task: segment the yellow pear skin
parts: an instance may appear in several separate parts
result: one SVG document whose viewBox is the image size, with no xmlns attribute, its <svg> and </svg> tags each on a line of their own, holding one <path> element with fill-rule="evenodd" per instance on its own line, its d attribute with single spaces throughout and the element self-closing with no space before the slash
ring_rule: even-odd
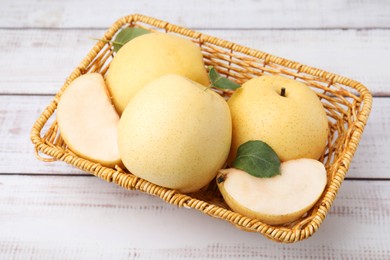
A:
<svg viewBox="0 0 390 260">
<path fill-rule="evenodd" d="M 120 119 L 118 141 L 120 154 L 123 162 L 127 169 L 135 175 L 161 186 L 177 190 L 183 193 L 195 192 L 209 183 L 216 175 L 218 170 L 223 167 L 230 150 L 232 127 L 230 112 L 225 100 L 210 89 L 182 76 L 173 74 L 163 76 L 151 82 L 139 91 L 130 101 Z"/>
<path fill-rule="evenodd" d="M 304 158 L 318 159 L 324 151 L 327 141 L 329 130 L 327 116 L 324 108 L 318 97 L 314 91 L 304 84 L 295 80 L 280 76 L 262 76 L 248 81 L 232 95 L 228 102 L 232 117 L 233 127 L 232 147 L 229 157 L 229 163 L 235 159 L 238 147 L 245 142 L 252 140 L 260 140 L 266 143 L 272 147 L 282 161 Z M 282 88 L 285 88 L 285 96 L 281 96 Z"/>
<path fill-rule="evenodd" d="M 186 77 L 203 85 L 207 86 L 209 82 L 201 51 L 199 47 L 189 40 L 175 35 L 162 33 L 150 33 L 138 37 L 130 41 L 123 46 L 114 57 L 107 72 L 106 81 L 108 87 L 114 104 L 120 115 L 123 112 L 127 104 L 136 93 L 146 84 L 159 77 L 168 74 L 178 74 Z"/>
</svg>

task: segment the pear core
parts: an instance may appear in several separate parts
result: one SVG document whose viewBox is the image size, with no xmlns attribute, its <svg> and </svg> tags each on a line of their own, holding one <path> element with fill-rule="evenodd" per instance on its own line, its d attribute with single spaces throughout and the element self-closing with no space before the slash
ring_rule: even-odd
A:
<svg viewBox="0 0 390 260">
<path fill-rule="evenodd" d="M 257 178 L 241 170 L 230 168 L 232 169 L 221 170 L 217 178 L 222 179 L 218 185 L 226 203 L 235 211 L 247 216 L 258 219 L 268 224 L 281 224 L 293 221 L 299 218 L 313 206 L 322 194 L 327 182 L 326 170 L 323 164 L 316 160 L 304 158 L 285 162 L 281 164 L 281 174 L 270 178 Z"/>
<path fill-rule="evenodd" d="M 119 151 L 117 145 L 117 130 L 119 121 L 119 117 L 109 99 L 103 78 L 99 73 L 89 73 L 76 78 L 66 89 L 59 99 L 57 110 L 57 120 L 61 136 L 71 150 L 82 157 L 109 167 L 113 166 L 120 163 Z"/>
</svg>

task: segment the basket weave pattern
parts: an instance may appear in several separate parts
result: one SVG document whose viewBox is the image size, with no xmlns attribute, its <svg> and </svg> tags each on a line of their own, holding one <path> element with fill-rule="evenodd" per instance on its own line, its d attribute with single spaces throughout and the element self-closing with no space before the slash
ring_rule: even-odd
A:
<svg viewBox="0 0 390 260">
<path fill-rule="evenodd" d="M 110 43 L 98 42 L 68 78 L 63 86 L 37 120 L 32 128 L 31 137 L 38 158 L 47 162 L 60 160 L 77 167 L 109 182 L 113 182 L 127 189 L 138 190 L 157 196 L 169 203 L 182 207 L 193 208 L 213 217 L 226 220 L 242 230 L 261 233 L 268 238 L 275 241 L 289 243 L 299 241 L 309 237 L 318 229 L 329 210 L 336 196 L 338 190 L 345 176 L 357 147 L 372 106 L 372 96 L 365 86 L 356 81 L 321 70 L 229 42 L 159 20 L 141 15 L 131 15 L 122 18 L 113 24 L 102 38 L 110 41 L 121 28 L 130 27 L 141 27 L 149 30 L 175 34 L 189 39 L 201 47 L 206 66 L 211 65 L 221 74 L 240 84 L 252 78 L 267 74 L 279 74 L 306 83 L 315 91 L 320 98 L 325 108 L 329 120 L 330 130 L 326 151 L 321 158 L 327 169 L 328 179 L 326 188 L 321 198 L 307 214 L 295 222 L 279 226 L 272 226 L 231 211 L 225 203 L 214 182 L 210 184 L 208 188 L 192 194 L 182 194 L 176 191 L 158 186 L 135 176 L 118 167 L 108 168 L 101 165 L 79 157 L 70 151 L 62 139 L 55 118 L 55 111 L 60 97 L 69 84 L 80 75 L 92 72 L 98 72 L 105 76 L 114 53 Z M 230 91 L 224 91 L 220 93 L 227 98 L 234 92 Z"/>
</svg>

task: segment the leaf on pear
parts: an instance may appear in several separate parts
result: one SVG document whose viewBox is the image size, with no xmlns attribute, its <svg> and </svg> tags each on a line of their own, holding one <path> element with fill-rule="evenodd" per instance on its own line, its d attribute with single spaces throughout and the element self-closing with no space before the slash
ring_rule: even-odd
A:
<svg viewBox="0 0 390 260">
<path fill-rule="evenodd" d="M 113 41 L 111 41 L 114 47 L 114 51 L 117 52 L 118 52 L 121 47 L 128 42 L 137 37 L 151 32 L 147 30 L 142 28 L 124 28 L 119 32 Z"/>
<path fill-rule="evenodd" d="M 213 86 L 221 89 L 225 89 L 234 90 L 242 86 L 232 81 L 225 77 L 222 77 L 211 65 L 209 68 L 209 76 L 211 83 Z"/>
<path fill-rule="evenodd" d="M 237 153 L 237 156 L 233 163 L 233 167 L 244 171 L 256 177 L 263 178 L 269 178 L 274 176 L 280 174 L 280 160 L 275 152 L 269 145 L 264 142 L 257 140 L 253 141 L 249 141 L 239 146 Z"/>
</svg>

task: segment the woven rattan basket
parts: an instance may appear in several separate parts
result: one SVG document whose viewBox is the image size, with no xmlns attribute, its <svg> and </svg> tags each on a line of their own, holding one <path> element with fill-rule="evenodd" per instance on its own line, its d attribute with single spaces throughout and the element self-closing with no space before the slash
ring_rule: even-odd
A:
<svg viewBox="0 0 390 260">
<path fill-rule="evenodd" d="M 304 82 L 315 90 L 323 103 L 327 113 L 331 130 L 329 136 L 326 150 L 321 159 L 326 166 L 328 177 L 328 183 L 322 196 L 316 204 L 307 214 L 297 221 L 281 226 L 271 226 L 231 211 L 225 203 L 215 185 L 211 185 L 206 189 L 193 194 L 181 194 L 175 191 L 158 186 L 135 176 L 118 167 L 108 168 L 79 157 L 69 150 L 60 135 L 55 118 L 55 113 L 58 101 L 62 93 L 73 80 L 82 74 L 93 72 L 99 72 L 104 75 L 108 69 L 114 53 L 111 44 L 100 41 L 96 44 L 80 64 L 68 78 L 63 86 L 37 120 L 34 125 L 31 132 L 31 139 L 35 147 L 37 157 L 45 161 L 51 161 L 60 160 L 77 167 L 109 182 L 113 182 L 127 189 L 138 190 L 157 196 L 169 203 L 182 207 L 193 208 L 213 217 L 228 221 L 243 230 L 257 232 L 275 241 L 289 243 L 299 241 L 309 237 L 319 228 L 330 208 L 336 196 L 338 190 L 345 176 L 357 147 L 369 115 L 372 103 L 372 96 L 365 86 L 353 80 L 252 49 L 237 44 L 213 37 L 159 20 L 141 15 L 129 15 L 118 20 L 104 35 L 105 40 L 111 40 L 122 27 L 141 27 L 153 31 L 158 31 L 177 35 L 188 38 L 201 47 L 205 64 L 214 66 L 218 72 L 241 84 L 251 78 L 267 74 L 280 74 Z M 222 94 L 228 97 L 233 92 L 225 92 Z"/>
</svg>

